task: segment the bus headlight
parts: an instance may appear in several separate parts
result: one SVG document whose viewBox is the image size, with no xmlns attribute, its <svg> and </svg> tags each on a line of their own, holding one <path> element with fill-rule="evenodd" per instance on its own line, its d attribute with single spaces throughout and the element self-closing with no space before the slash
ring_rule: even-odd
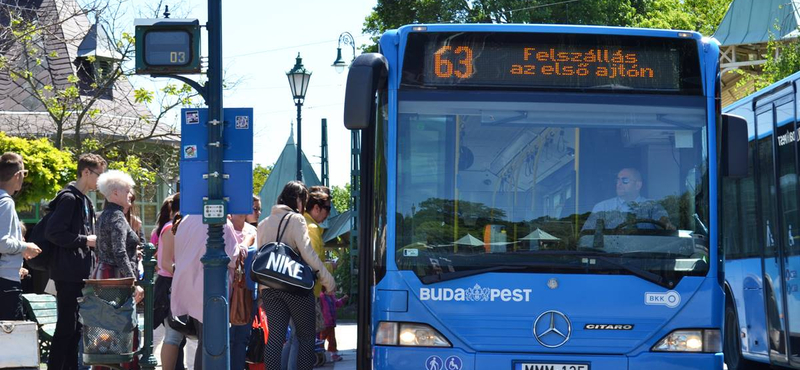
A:
<svg viewBox="0 0 800 370">
<path fill-rule="evenodd" d="M 672 332 L 659 341 L 652 349 L 654 351 L 682 352 L 705 352 L 714 353 L 722 351 L 720 330 L 714 329 L 696 329 L 692 330 L 677 330 Z"/>
<path fill-rule="evenodd" d="M 437 330 L 426 324 L 398 322 L 380 322 L 377 328 L 375 342 L 378 345 L 412 346 L 435 347 L 452 347 L 449 341 L 440 333 Z"/>
</svg>

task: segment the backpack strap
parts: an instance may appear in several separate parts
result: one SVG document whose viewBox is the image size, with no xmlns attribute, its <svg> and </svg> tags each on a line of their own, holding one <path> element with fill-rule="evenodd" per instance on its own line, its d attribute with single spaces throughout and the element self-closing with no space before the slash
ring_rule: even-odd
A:
<svg viewBox="0 0 800 370">
<path fill-rule="evenodd" d="M 286 228 L 284 228 L 281 232 L 281 228 L 283 225 L 283 223 L 287 216 L 289 216 L 291 212 L 288 212 L 282 217 L 278 226 L 277 234 L 277 238 L 276 242 L 280 243 L 283 236 L 285 234 Z"/>
</svg>

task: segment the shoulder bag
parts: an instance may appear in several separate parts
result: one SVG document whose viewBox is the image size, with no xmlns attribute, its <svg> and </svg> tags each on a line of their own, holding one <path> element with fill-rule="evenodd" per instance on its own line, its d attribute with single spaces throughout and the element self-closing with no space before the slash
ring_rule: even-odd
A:
<svg viewBox="0 0 800 370">
<path fill-rule="evenodd" d="M 313 289 L 316 277 L 314 272 L 291 247 L 281 242 L 285 229 L 281 230 L 285 220 L 290 213 L 286 213 L 280 221 L 278 228 L 276 241 L 265 244 L 259 248 L 251 266 L 251 280 L 268 287 L 296 294 L 306 294 Z"/>
<path fill-rule="evenodd" d="M 252 292 L 246 287 L 244 274 L 245 260 L 247 255 L 246 251 L 241 251 L 239 255 L 232 285 L 232 291 L 230 303 L 230 323 L 233 325 L 244 325 L 252 323 L 252 317 L 253 297 Z"/>
</svg>

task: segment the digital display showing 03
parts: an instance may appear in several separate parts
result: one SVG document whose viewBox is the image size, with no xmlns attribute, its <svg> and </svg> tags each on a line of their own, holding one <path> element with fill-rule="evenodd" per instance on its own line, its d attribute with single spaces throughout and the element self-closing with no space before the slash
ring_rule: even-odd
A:
<svg viewBox="0 0 800 370">
<path fill-rule="evenodd" d="M 627 90 L 641 92 L 696 94 L 701 92 L 699 65 L 696 40 L 690 39 L 597 35 L 500 33 L 419 33 L 410 35 L 404 62 L 403 84 L 436 87 L 474 87 L 603 90 Z"/>
</svg>

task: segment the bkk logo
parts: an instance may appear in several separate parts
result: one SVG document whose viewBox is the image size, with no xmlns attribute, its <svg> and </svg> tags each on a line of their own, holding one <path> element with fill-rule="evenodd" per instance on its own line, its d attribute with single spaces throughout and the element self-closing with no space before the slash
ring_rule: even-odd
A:
<svg viewBox="0 0 800 370">
<path fill-rule="evenodd" d="M 454 289 L 450 288 L 420 288 L 420 300 L 424 301 L 428 300 L 433 301 L 470 301 L 474 302 L 501 301 L 507 302 L 511 301 L 518 302 L 529 302 L 532 289 L 506 289 L 484 288 L 475 283 L 474 287 L 465 289 L 459 288 Z"/>
</svg>

